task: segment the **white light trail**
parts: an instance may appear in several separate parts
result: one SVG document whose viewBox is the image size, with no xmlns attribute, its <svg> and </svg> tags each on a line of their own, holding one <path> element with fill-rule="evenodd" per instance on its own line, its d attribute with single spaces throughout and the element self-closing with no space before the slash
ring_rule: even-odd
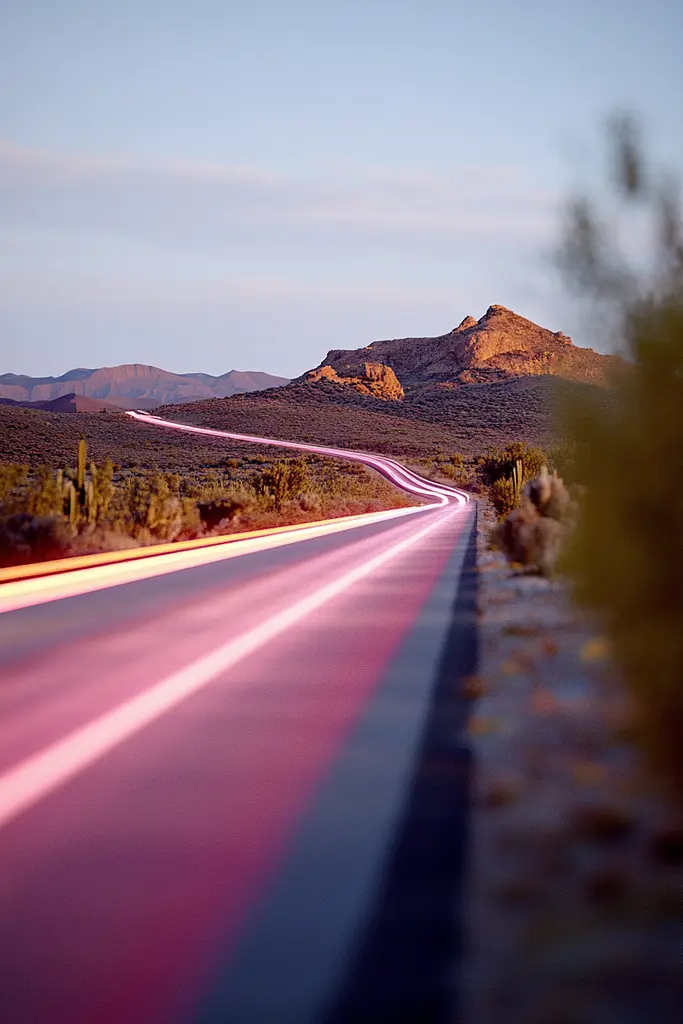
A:
<svg viewBox="0 0 683 1024">
<path fill-rule="evenodd" d="M 147 689 L 21 762 L 0 776 L 0 829 L 117 746 L 157 719 L 240 661 L 255 652 L 408 549 L 414 546 L 456 514 L 456 509 L 437 516 L 436 520 L 353 569 L 330 581 L 270 618 L 151 686 Z"/>
<path fill-rule="evenodd" d="M 446 504 L 449 498 L 465 505 L 470 499 L 466 491 L 427 480 L 388 457 L 350 450 L 243 434 L 169 421 L 141 411 L 127 411 L 127 415 L 140 422 L 181 431 L 242 441 L 294 449 L 363 463 L 390 477 L 396 485 L 412 493 L 434 497 L 441 504 Z"/>
<path fill-rule="evenodd" d="M 49 575 L 14 580 L 0 585 L 0 614 L 53 601 L 81 595 L 178 571 L 280 547 L 422 512 L 436 506 L 415 506 L 327 521 L 302 528 L 283 527 L 239 540 L 232 540 L 229 535 L 222 539 L 224 543 L 193 546 L 188 550 L 183 544 L 160 546 L 164 553 L 152 554 L 148 557 L 87 566 Z"/>
<path fill-rule="evenodd" d="M 426 480 L 392 459 L 374 454 L 241 434 L 168 421 L 141 411 L 126 413 L 137 421 L 180 431 L 299 450 L 363 463 L 387 476 L 397 486 L 409 492 L 432 500 L 430 505 L 396 509 L 329 520 L 306 527 L 301 525 L 273 529 L 247 538 L 231 539 L 229 535 L 224 538 L 167 545 L 147 549 L 144 558 L 140 549 L 134 549 L 127 560 L 120 552 L 111 556 L 111 562 L 102 562 L 102 556 L 94 556 L 93 564 L 83 565 L 87 558 L 75 560 L 71 568 L 65 559 L 55 569 L 53 574 L 36 576 L 31 566 L 26 578 L 13 579 L 0 585 L 0 614 L 44 603 L 94 592 L 100 590 L 277 547 L 418 513 L 451 503 L 464 504 L 470 500 L 466 492 Z"/>
</svg>

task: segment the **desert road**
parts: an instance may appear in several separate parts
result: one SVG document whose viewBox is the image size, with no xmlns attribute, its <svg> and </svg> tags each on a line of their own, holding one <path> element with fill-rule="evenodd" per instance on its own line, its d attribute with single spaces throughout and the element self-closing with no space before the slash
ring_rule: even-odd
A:
<svg viewBox="0 0 683 1024">
<path fill-rule="evenodd" d="M 430 504 L 209 545 L 194 545 L 128 560 L 79 562 L 69 570 L 0 582 L 0 1020 L 5 1024 L 317 1024 L 396 1021 L 444 1024 L 453 1019 L 459 934 L 458 915 L 470 765 L 459 680 L 476 670 L 474 504 L 454 488 L 434 484 L 377 455 L 356 456 L 425 498 Z M 139 415 L 163 429 L 200 430 Z M 292 447 L 349 457 L 355 454 L 291 443 Z"/>
</svg>

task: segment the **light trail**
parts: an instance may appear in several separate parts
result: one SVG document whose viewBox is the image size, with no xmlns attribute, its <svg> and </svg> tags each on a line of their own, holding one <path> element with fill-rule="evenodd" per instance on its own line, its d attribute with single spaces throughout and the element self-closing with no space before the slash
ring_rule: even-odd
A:
<svg viewBox="0 0 683 1024">
<path fill-rule="evenodd" d="M 126 413 L 137 421 L 180 431 L 293 449 L 362 463 L 380 472 L 400 488 L 424 498 L 432 499 L 428 505 L 388 510 L 306 524 L 280 527 L 254 533 L 151 546 L 145 548 L 65 559 L 50 564 L 0 570 L 0 614 L 48 602 L 77 596 L 194 567 L 245 555 L 419 513 L 455 502 L 465 505 L 470 497 L 458 489 L 428 481 L 389 458 L 373 454 L 240 434 L 168 421 L 142 412 Z"/>
<path fill-rule="evenodd" d="M 458 512 L 451 510 L 359 566 L 339 576 L 255 627 L 153 685 L 139 694 L 28 758 L 0 776 L 0 829 L 5 825 L 131 736 L 158 718 L 240 661 L 295 625 L 345 591 L 421 541 Z"/>
<path fill-rule="evenodd" d="M 4 920 L 14 937 L 0 982 L 4 1021 L 53 1020 L 62 1024 L 179 1019 L 214 995 L 206 963 L 229 964 L 229 977 L 259 1004 L 253 1020 L 312 1021 L 362 935 L 365 919 L 386 876 L 434 695 L 444 664 L 460 570 L 474 518 L 462 492 L 427 481 L 383 456 L 207 431 L 211 434 L 361 461 L 424 500 L 421 505 L 338 519 L 68 560 L 26 568 L 26 578 L 0 576 L 0 629 L 7 644 L 0 667 L 3 714 L 0 750 L 0 868 Z M 240 951 L 252 914 L 265 908 L 266 945 L 274 935 L 279 951 L 273 960 L 245 947 L 257 978 L 243 971 Z M 294 971 L 301 982 L 285 1004 L 278 974 L 296 948 L 304 950 Z M 355 869 L 326 852 L 341 840 Z M 227 992 L 224 1017 L 237 1019 L 231 1008 L 244 1003 Z M 280 896 L 291 909 L 300 901 L 303 911 L 282 920 Z M 107 589 L 98 601 L 59 599 Z M 160 429 L 205 430 L 156 421 Z M 370 771 L 359 799 L 359 773 Z"/>
<path fill-rule="evenodd" d="M 163 545 L 114 554 L 121 556 L 114 561 L 105 560 L 98 565 L 98 556 L 92 556 L 95 562 L 80 567 L 58 566 L 54 575 L 31 576 L 0 584 L 0 614 L 44 603 L 85 594 L 241 556 L 272 549 L 426 511 L 435 506 L 416 506 L 326 521 L 301 527 L 280 527 L 237 540 L 230 536 L 189 542 Z M 74 562 L 87 561 L 89 555 Z"/>
<path fill-rule="evenodd" d="M 126 411 L 128 416 L 140 422 L 191 433 L 225 438 L 233 440 L 276 446 L 363 463 L 387 476 L 398 486 L 412 493 L 435 497 L 439 504 L 446 504 L 449 498 L 461 504 L 467 504 L 470 499 L 467 492 L 450 486 L 429 481 L 403 466 L 394 459 L 384 456 L 350 450 L 243 434 L 210 428 L 200 427 L 162 419 L 144 411 Z"/>
</svg>

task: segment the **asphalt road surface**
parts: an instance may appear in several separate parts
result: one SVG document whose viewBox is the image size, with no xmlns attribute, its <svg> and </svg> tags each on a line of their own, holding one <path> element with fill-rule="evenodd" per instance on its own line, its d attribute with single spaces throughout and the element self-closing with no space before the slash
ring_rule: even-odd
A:
<svg viewBox="0 0 683 1024">
<path fill-rule="evenodd" d="M 179 1024 L 335 1024 L 370 1021 L 445 1022 L 455 1015 L 458 918 L 469 772 L 459 678 L 476 670 L 473 552 L 474 508 L 454 489 L 436 487 L 408 474 L 400 481 L 430 499 L 432 505 L 266 537 L 0 584 L 0 1020 L 5 1024 Z M 388 475 L 404 473 L 390 460 L 362 456 Z"/>
</svg>

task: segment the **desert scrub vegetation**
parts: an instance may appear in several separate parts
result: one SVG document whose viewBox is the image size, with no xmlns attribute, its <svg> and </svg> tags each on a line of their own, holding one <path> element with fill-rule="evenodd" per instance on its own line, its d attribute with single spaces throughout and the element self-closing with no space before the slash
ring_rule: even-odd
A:
<svg viewBox="0 0 683 1024">
<path fill-rule="evenodd" d="M 123 467 L 107 458 L 100 464 L 89 460 L 86 440 L 78 441 L 76 467 L 29 466 L 15 463 L 0 463 L 0 565 L 9 566 L 68 555 L 174 541 L 360 513 L 413 504 L 416 500 L 398 489 L 377 474 L 357 464 L 315 456 L 274 460 L 254 451 L 242 458 L 232 457 L 221 464 L 197 467 L 183 473 L 136 467 Z"/>
<path fill-rule="evenodd" d="M 405 464 L 414 471 L 428 479 L 477 492 L 480 488 L 476 470 L 476 459 L 468 458 L 460 452 L 454 452 L 450 454 L 439 453 L 434 456 L 412 459 Z"/>
<path fill-rule="evenodd" d="M 356 393 L 354 389 L 322 380 L 313 384 L 296 382 L 275 390 L 158 409 L 160 415 L 215 428 L 287 438 L 371 451 L 403 458 L 430 458 L 437 453 L 461 452 L 468 460 L 480 455 L 486 447 L 503 447 L 519 439 L 531 445 L 549 446 L 556 439 L 554 410 L 558 394 L 587 390 L 601 395 L 605 389 L 541 375 L 493 382 L 486 385 L 459 385 L 451 390 L 439 387 L 437 383 L 406 386 L 406 400 L 394 403 Z"/>
<path fill-rule="evenodd" d="M 499 517 L 504 518 L 519 505 L 524 484 L 530 479 L 537 476 L 548 463 L 550 457 L 540 448 L 518 441 L 510 444 L 502 450 L 491 449 L 475 461 L 476 471 Z"/>
<path fill-rule="evenodd" d="M 492 450 L 477 460 L 476 464 L 483 487 L 497 514 L 498 523 L 490 532 L 491 547 L 501 549 L 512 565 L 548 576 L 553 574 L 576 518 L 579 487 L 568 488 L 554 467 L 560 462 L 570 466 L 576 459 L 575 447 L 567 444 L 557 445 L 548 452 L 521 442 L 515 442 L 500 450 Z"/>
<path fill-rule="evenodd" d="M 612 131 L 613 181 L 619 205 L 615 220 L 606 223 L 585 199 L 571 204 L 560 263 L 572 287 L 602 312 L 631 368 L 614 379 L 609 407 L 586 400 L 566 404 L 567 433 L 577 444 L 578 474 L 587 487 L 577 527 L 569 547 L 567 565 L 579 602 L 593 610 L 601 621 L 633 703 L 635 730 L 653 769 L 664 783 L 679 814 L 683 813 L 683 484 L 683 234 L 678 194 L 647 167 L 634 123 L 620 118 Z M 648 259 L 628 260 L 619 244 L 620 231 L 630 215 L 650 224 Z"/>
<path fill-rule="evenodd" d="M 491 544 L 503 551 L 510 563 L 533 569 L 546 576 L 552 575 L 575 522 L 578 506 L 557 472 L 550 473 L 546 464 L 542 465 L 539 474 L 521 487 L 522 476 L 521 459 L 513 469 L 511 486 L 520 496 L 518 502 L 504 519 L 495 526 L 491 533 Z"/>
</svg>

